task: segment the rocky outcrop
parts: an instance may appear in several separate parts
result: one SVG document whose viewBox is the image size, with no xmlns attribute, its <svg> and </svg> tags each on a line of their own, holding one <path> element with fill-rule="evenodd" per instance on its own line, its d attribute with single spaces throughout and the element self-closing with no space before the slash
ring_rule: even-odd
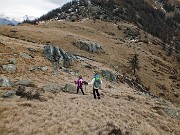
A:
<svg viewBox="0 0 180 135">
<path fill-rule="evenodd" d="M 45 92 L 58 93 L 61 91 L 62 91 L 62 86 L 61 86 L 57 84 L 49 84 L 47 85 L 42 88 Z"/>
<path fill-rule="evenodd" d="M 86 41 L 78 41 L 72 44 L 81 50 L 83 50 L 89 52 L 96 53 L 100 52 L 104 52 L 101 45 L 98 44 L 94 42 Z"/>
<path fill-rule="evenodd" d="M 171 117 L 176 119 L 180 120 L 180 108 L 166 108 L 165 110 L 164 108 L 164 112 Z"/>
<path fill-rule="evenodd" d="M 140 33 L 136 30 L 128 28 L 126 28 L 124 32 L 125 36 L 126 39 L 129 40 L 136 40 L 140 38 L 139 35 L 140 37 Z"/>
<path fill-rule="evenodd" d="M 139 91 L 145 94 L 145 95 L 149 95 L 155 97 L 155 96 L 150 93 L 149 88 L 147 88 L 142 84 L 141 83 L 138 79 L 139 78 L 134 79 L 127 77 L 128 76 L 118 74 L 116 77 L 117 81 L 118 82 L 125 83 L 129 85 L 130 87 L 134 88 Z"/>
<path fill-rule="evenodd" d="M 11 85 L 10 81 L 4 76 L 0 76 L 0 87 L 10 87 Z"/>
<path fill-rule="evenodd" d="M 42 95 L 42 91 L 41 91 L 38 89 L 34 87 L 29 87 L 19 86 L 16 92 L 16 95 L 21 97 L 22 98 L 26 98 L 27 100 L 31 100 L 36 99 L 37 100 L 44 101 L 45 99 Z"/>
<path fill-rule="evenodd" d="M 107 78 L 105 79 L 111 82 L 116 82 L 116 75 L 111 72 L 112 71 L 107 70 L 103 70 L 101 73 L 104 78 Z"/>
<path fill-rule="evenodd" d="M 70 93 L 75 93 L 76 91 L 76 87 L 73 85 L 69 83 L 65 85 L 63 89 L 63 92 Z"/>
<path fill-rule="evenodd" d="M 19 85 L 29 87 L 34 87 L 35 86 L 32 80 L 28 79 L 22 79 L 24 80 L 19 80 L 19 81 L 15 83 L 15 85 Z"/>
<path fill-rule="evenodd" d="M 64 51 L 63 49 L 49 45 L 45 45 L 47 46 L 44 46 L 44 53 L 47 59 L 53 62 L 57 62 L 59 65 L 59 66 L 68 68 L 69 67 L 73 64 L 73 62 L 77 60 L 77 58 L 73 55 L 69 53 Z"/>
</svg>

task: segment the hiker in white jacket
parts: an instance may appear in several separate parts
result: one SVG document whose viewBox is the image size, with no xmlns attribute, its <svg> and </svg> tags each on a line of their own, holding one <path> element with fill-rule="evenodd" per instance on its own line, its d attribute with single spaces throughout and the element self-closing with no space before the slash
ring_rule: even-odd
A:
<svg viewBox="0 0 180 135">
<path fill-rule="evenodd" d="M 96 98 L 96 93 L 98 97 L 98 99 L 100 99 L 100 95 L 98 91 L 101 86 L 102 82 L 102 81 L 98 74 L 96 73 L 94 77 L 90 83 L 87 84 L 93 84 L 93 95 L 95 100 Z"/>
</svg>

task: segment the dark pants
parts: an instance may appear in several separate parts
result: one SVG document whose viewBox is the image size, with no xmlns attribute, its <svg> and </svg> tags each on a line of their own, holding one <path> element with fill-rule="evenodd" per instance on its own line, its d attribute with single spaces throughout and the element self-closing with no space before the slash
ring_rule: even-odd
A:
<svg viewBox="0 0 180 135">
<path fill-rule="evenodd" d="M 96 93 L 98 97 L 99 100 L 100 98 L 100 93 L 99 95 L 98 89 L 94 89 L 93 87 L 93 91 L 94 99 L 96 99 Z"/>
<path fill-rule="evenodd" d="M 82 93 L 84 95 L 85 95 L 83 91 L 83 88 L 81 88 L 77 87 L 77 92 L 78 94 L 80 88 Z"/>
</svg>

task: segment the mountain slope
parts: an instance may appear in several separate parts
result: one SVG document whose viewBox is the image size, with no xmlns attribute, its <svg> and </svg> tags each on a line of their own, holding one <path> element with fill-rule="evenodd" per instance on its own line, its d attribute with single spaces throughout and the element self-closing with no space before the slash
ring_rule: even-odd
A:
<svg viewBox="0 0 180 135">
<path fill-rule="evenodd" d="M 38 26 L 33 26 L 7 27 L 1 27 L 0 33 L 7 36 L 30 41 L 44 44 L 51 43 L 64 49 L 69 52 L 87 57 L 103 63 L 128 76 L 132 77 L 132 73 L 129 67 L 128 62 L 129 57 L 136 52 L 139 56 L 140 68 L 136 75 L 136 77 L 153 95 L 160 96 L 169 100 L 177 104 L 180 102 L 179 98 L 179 70 L 180 68 L 175 56 L 169 56 L 163 49 L 163 43 L 159 40 L 148 34 L 138 29 L 137 27 L 130 24 L 122 23 L 118 25 L 114 25 L 113 23 L 109 23 L 100 21 L 95 22 L 90 20 L 86 20 L 81 22 L 63 22 L 65 21 L 49 22 L 45 23 Z M 74 46 L 73 43 L 80 40 L 84 41 L 88 40 L 102 45 L 103 49 L 106 52 L 101 54 L 91 53 L 81 50 Z M 139 31 L 140 35 L 138 42 L 134 42 L 128 34 L 129 29 L 133 31 Z"/>
<path fill-rule="evenodd" d="M 103 83 L 101 91 L 100 89 L 101 96 L 101 100 L 94 100 L 92 96 L 92 86 L 87 86 L 85 93 L 86 95 L 67 93 L 62 92 L 57 93 L 45 92 L 43 94 L 47 99 L 46 101 L 30 100 L 17 96 L 10 98 L 0 98 L 0 130 L 2 135 L 13 134 L 18 134 L 20 135 L 27 134 L 88 134 L 86 135 L 97 134 L 106 134 L 139 135 L 147 134 L 148 135 L 168 135 L 170 134 L 179 135 L 179 121 L 174 114 L 170 114 L 169 110 L 174 112 L 177 108 L 173 106 L 170 102 L 157 98 L 153 98 L 131 88 L 126 84 L 118 83 L 110 83 L 103 78 Z M 26 87 L 31 89 L 40 88 L 47 85 L 57 85 L 60 87 L 64 86 L 66 82 L 73 84 L 77 77 L 77 75 L 73 75 L 65 72 L 61 68 L 59 71 L 53 72 L 52 63 L 46 59 L 43 53 L 43 49 L 44 45 L 7 37 L 3 36 L 0 36 L 1 41 L 0 46 L 0 53 L 3 58 L 1 61 L 1 65 L 6 63 L 11 58 L 15 57 L 17 69 L 16 73 L 3 73 L 7 78 L 14 82 L 27 78 L 32 80 L 36 87 Z M 107 66 L 101 63 L 90 60 L 86 60 L 76 64 L 72 67 L 73 71 L 79 70 L 79 74 L 82 74 L 85 80 L 90 81 L 94 70 L 109 69 Z M 36 70 L 29 70 L 30 68 L 36 66 L 48 66 L 48 71 Z M 1 87 L 0 93 L 2 93 L 8 90 L 17 89 L 16 85 L 15 87 Z M 20 52 L 23 52 L 30 55 L 34 58 L 30 59 L 22 57 Z M 86 70 L 85 66 L 90 65 L 95 68 Z M 37 50 L 32 53 L 28 48 L 32 48 Z M 71 34 L 64 30 L 65 34 Z M 28 27 L 23 27 L 22 28 L 27 30 Z M 44 28 L 42 28 L 41 31 L 43 32 Z"/>
<path fill-rule="evenodd" d="M 120 21 L 125 20 L 131 23 L 135 23 L 138 27 L 151 34 L 159 38 L 164 42 L 169 44 L 176 49 L 176 51 L 180 52 L 180 45 L 179 41 L 180 39 L 179 35 L 180 35 L 179 31 L 180 27 L 179 26 L 180 20 L 179 15 L 180 17 L 180 11 L 179 6 L 180 2 L 177 0 L 172 1 L 164 0 L 166 1 L 146 0 L 110 0 L 106 1 L 100 0 L 91 0 L 91 4 L 88 4 L 86 0 L 82 0 L 78 1 L 75 1 L 65 4 L 62 8 L 58 8 L 49 12 L 48 14 L 44 15 L 35 21 L 42 21 L 56 19 L 56 20 L 65 19 L 71 21 L 76 21 L 85 18 L 100 19 L 106 21 Z"/>
</svg>

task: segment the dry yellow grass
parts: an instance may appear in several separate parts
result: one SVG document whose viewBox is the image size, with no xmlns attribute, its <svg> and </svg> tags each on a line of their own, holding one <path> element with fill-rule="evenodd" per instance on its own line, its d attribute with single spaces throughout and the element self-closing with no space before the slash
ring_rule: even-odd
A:
<svg viewBox="0 0 180 135">
<path fill-rule="evenodd" d="M 17 73 L 10 73 L 0 70 L 0 73 L 13 81 L 17 81 L 26 78 L 30 79 L 34 82 L 36 86 L 40 88 L 48 84 L 55 83 L 63 86 L 67 83 L 73 83 L 81 73 L 85 80 L 90 81 L 93 75 L 93 71 L 104 69 L 113 70 L 117 68 L 128 75 L 127 64 L 127 59 L 135 50 L 139 51 L 140 64 L 141 68 L 138 74 L 141 80 L 146 86 L 151 88 L 151 92 L 158 95 L 159 91 L 155 83 L 165 84 L 169 91 L 171 92 L 173 82 L 169 78 L 170 73 L 163 72 L 172 67 L 173 67 L 179 72 L 180 67 L 171 57 L 167 57 L 158 45 L 139 43 L 131 43 L 115 44 L 117 38 L 123 38 L 123 30 L 125 27 L 137 28 L 130 24 L 119 24 L 122 28 L 122 30 L 118 30 L 116 25 L 110 23 L 98 21 L 94 23 L 91 19 L 80 22 L 51 22 L 37 26 L 18 26 L 14 27 L 6 26 L 0 27 L 0 33 L 7 36 L 0 35 L 0 64 L 7 64 L 10 58 L 16 58 L 17 62 Z M 90 135 L 101 134 L 105 135 L 109 133 L 114 129 L 120 129 L 123 135 L 177 135 L 180 133 L 179 124 L 179 120 L 173 119 L 168 116 L 162 111 L 154 108 L 164 108 L 173 107 L 173 104 L 164 104 L 160 101 L 143 95 L 124 84 L 112 84 L 103 80 L 102 96 L 101 100 L 94 100 L 92 94 L 92 87 L 88 86 L 86 91 L 87 95 L 76 94 L 58 93 L 60 94 L 44 93 L 48 100 L 47 102 L 32 101 L 28 101 L 24 99 L 15 98 L 9 99 L 0 99 L 0 133 L 3 135 L 27 135 L 42 134 L 49 135 L 60 134 Z M 53 71 L 52 63 L 45 59 L 43 52 L 43 44 L 49 42 L 62 48 L 67 51 L 91 58 L 97 61 L 87 60 L 85 62 L 75 63 L 71 69 L 80 71 L 78 75 L 71 75 L 60 70 L 56 75 Z M 85 52 L 74 47 L 72 43 L 78 40 L 90 40 L 101 44 L 106 53 L 104 54 L 94 54 Z M 31 66 L 48 66 L 48 72 L 36 71 L 28 71 Z M 31 54 L 34 58 L 29 60 L 21 57 L 20 52 Z M 179 98 L 174 98 L 171 94 L 164 97 L 179 104 Z M 88 69 L 84 67 L 88 64 L 99 67 L 99 69 Z M 37 53 L 28 52 L 28 47 L 37 49 Z M 0 92 L 12 89 L 10 88 L 0 88 Z M 153 65 L 154 60 L 158 60 L 160 63 Z M 155 39 L 149 35 L 148 36 L 151 42 Z M 161 71 L 159 70 L 164 66 L 165 70 Z M 158 77 L 156 71 L 160 72 Z M 144 32 L 140 31 L 144 37 Z M 116 35 L 108 34 L 110 32 Z M 109 84 L 112 88 L 108 88 Z M 28 41 L 33 41 L 33 43 Z"/>
</svg>

